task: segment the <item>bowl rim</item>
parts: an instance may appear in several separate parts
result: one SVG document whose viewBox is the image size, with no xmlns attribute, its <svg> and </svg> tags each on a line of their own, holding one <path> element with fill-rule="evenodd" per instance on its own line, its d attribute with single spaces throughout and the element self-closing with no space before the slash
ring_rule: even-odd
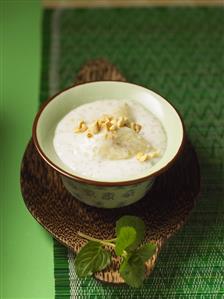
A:
<svg viewBox="0 0 224 299">
<path fill-rule="evenodd" d="M 185 143 L 186 135 L 185 127 L 181 116 L 177 109 L 166 99 L 157 92 L 138 84 L 127 82 L 115 80 L 98 80 L 94 81 L 76 84 L 62 90 L 50 97 L 42 104 L 34 119 L 32 130 L 32 136 L 33 142 L 39 154 L 44 161 L 51 167 L 61 175 L 73 180 L 77 181 L 81 183 L 85 183 L 89 185 L 114 187 L 119 186 L 127 186 L 136 184 L 141 183 L 150 179 L 151 178 L 159 175 L 166 171 L 171 166 L 182 151 Z M 49 159 L 42 149 L 38 141 L 37 134 L 37 127 L 39 119 L 42 113 L 48 105 L 50 103 L 59 95 L 66 91 L 74 88 L 79 86 L 94 83 L 99 83 L 99 82 L 103 83 L 110 82 L 128 84 L 143 88 L 152 92 L 158 95 L 168 103 L 174 110 L 178 116 L 180 120 L 182 127 L 183 131 L 181 143 L 176 153 L 173 158 L 166 163 L 163 167 L 156 171 L 150 174 L 136 179 L 112 182 L 108 181 L 104 181 L 89 179 L 76 175 L 70 173 L 62 169 Z"/>
</svg>

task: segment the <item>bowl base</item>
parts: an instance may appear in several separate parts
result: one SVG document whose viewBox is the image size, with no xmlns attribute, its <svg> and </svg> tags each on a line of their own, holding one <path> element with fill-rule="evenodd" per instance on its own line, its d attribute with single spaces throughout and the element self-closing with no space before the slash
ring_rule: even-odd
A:
<svg viewBox="0 0 224 299">
<path fill-rule="evenodd" d="M 79 200 L 85 204 L 93 207 L 111 209 L 124 207 L 135 203 L 145 196 L 145 195 L 151 188 L 153 184 L 154 180 L 153 178 L 140 183 L 124 186 L 103 186 L 91 185 L 84 183 L 78 182 L 61 175 L 61 179 L 64 186 L 68 192 L 72 195 L 75 200 Z"/>
</svg>

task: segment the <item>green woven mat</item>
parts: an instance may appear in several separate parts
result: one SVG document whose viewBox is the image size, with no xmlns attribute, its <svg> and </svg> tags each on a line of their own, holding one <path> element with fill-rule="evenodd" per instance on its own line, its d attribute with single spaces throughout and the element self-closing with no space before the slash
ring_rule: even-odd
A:
<svg viewBox="0 0 224 299">
<path fill-rule="evenodd" d="M 224 269 L 224 192 L 223 187 L 224 135 L 224 8 L 149 8 L 127 9 L 85 9 L 45 11 L 43 31 L 43 51 L 41 100 L 51 94 L 70 85 L 81 66 L 90 59 L 105 57 L 120 68 L 129 81 L 141 84 L 161 94 L 172 102 L 182 113 L 189 135 L 197 151 L 200 161 L 202 176 L 202 195 L 187 224 L 176 236 L 169 241 L 160 256 L 155 270 L 140 290 L 134 290 L 125 286 L 119 287 L 104 285 L 91 278 L 80 280 L 75 276 L 73 262 L 73 254 L 55 242 L 55 280 L 56 298 L 99 298 L 224 298 L 224 285 L 223 281 Z"/>
</svg>

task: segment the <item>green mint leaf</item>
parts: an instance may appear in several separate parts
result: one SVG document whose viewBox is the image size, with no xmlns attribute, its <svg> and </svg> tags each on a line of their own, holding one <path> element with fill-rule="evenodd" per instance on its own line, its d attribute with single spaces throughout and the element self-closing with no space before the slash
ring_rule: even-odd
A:
<svg viewBox="0 0 224 299">
<path fill-rule="evenodd" d="M 119 235 L 119 233 L 122 227 L 126 227 L 127 226 L 132 227 L 135 229 L 136 233 L 136 237 L 135 242 L 128 247 L 127 246 L 127 250 L 133 250 L 137 248 L 139 244 L 143 241 L 145 232 L 145 225 L 142 219 L 138 217 L 134 216 L 122 216 L 116 223 L 116 233 L 118 237 Z"/>
<path fill-rule="evenodd" d="M 134 243 L 136 239 L 136 230 L 132 227 L 127 226 L 123 226 L 119 231 L 118 235 L 117 235 L 115 251 L 116 255 L 120 256 L 121 254 L 122 256 L 123 250 L 124 250 Z"/>
<path fill-rule="evenodd" d="M 120 267 L 119 271 L 121 276 L 127 284 L 135 288 L 138 288 L 142 286 L 144 280 L 145 274 L 145 266 L 140 257 L 139 257 L 135 255 L 131 255 L 124 259 Z"/>
<path fill-rule="evenodd" d="M 100 271 L 107 267 L 110 263 L 111 261 L 111 257 L 109 252 L 102 248 L 101 244 L 97 242 L 93 241 L 89 241 L 80 251 L 77 255 L 75 259 L 75 267 L 78 277 L 83 277 L 91 275 L 95 272 Z"/>
<path fill-rule="evenodd" d="M 156 249 L 156 244 L 154 243 L 148 243 L 144 245 L 143 245 L 135 251 L 133 253 L 129 253 L 122 263 L 119 271 L 121 275 L 127 284 L 133 287 L 137 288 L 142 286 L 145 276 L 145 263 L 154 253 Z"/>
<path fill-rule="evenodd" d="M 148 243 L 143 245 L 139 248 L 138 248 L 134 254 L 138 256 L 143 262 L 145 262 L 150 259 L 155 252 L 156 248 L 156 244 L 154 243 Z"/>
</svg>

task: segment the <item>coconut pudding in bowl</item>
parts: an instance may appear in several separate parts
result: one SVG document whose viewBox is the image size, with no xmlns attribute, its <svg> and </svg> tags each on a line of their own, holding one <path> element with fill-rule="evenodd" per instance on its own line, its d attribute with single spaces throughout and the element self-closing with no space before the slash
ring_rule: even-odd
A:
<svg viewBox="0 0 224 299">
<path fill-rule="evenodd" d="M 142 198 L 151 187 L 156 176 L 167 169 L 176 158 L 182 146 L 184 135 L 182 122 L 175 109 L 162 97 L 147 89 L 134 84 L 111 81 L 99 81 L 79 85 L 66 90 L 57 95 L 45 104 L 37 115 L 33 127 L 33 140 L 40 155 L 50 166 L 60 173 L 64 186 L 74 197 L 88 205 L 104 208 L 117 208 L 131 204 Z"/>
</svg>

